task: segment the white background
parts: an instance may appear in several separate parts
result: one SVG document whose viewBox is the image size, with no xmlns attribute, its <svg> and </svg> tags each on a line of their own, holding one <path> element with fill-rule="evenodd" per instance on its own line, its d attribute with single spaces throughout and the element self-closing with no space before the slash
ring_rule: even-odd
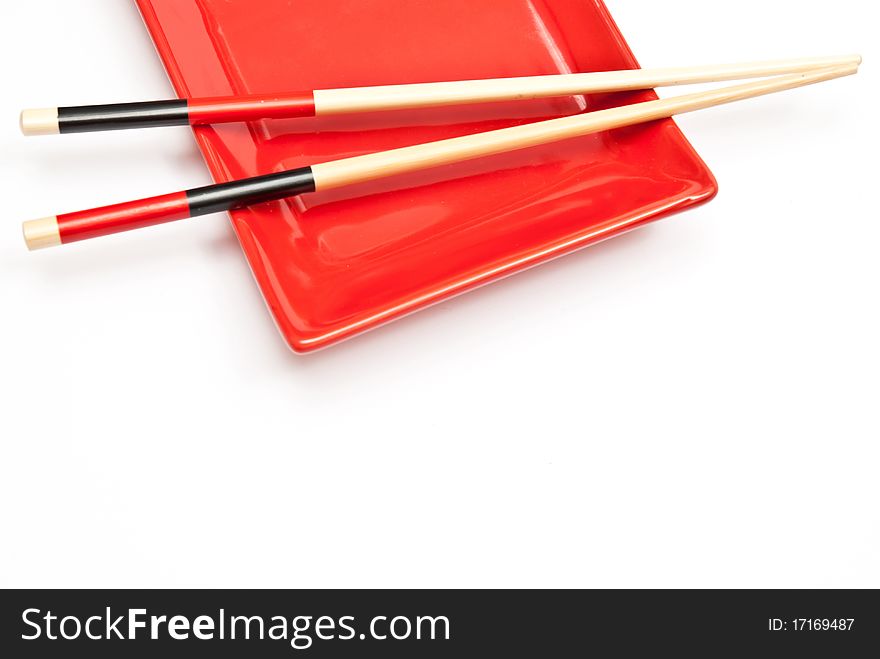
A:
<svg viewBox="0 0 880 659">
<path fill-rule="evenodd" d="M 20 237 L 21 220 L 209 183 L 187 128 L 32 139 L 17 134 L 20 108 L 169 97 L 170 87 L 133 3 L 123 0 L 31 1 L 0 3 L 0 149 L 5 208 L 0 227 L 0 584 L 5 586 L 576 587 L 880 587 L 880 228 L 877 208 L 880 11 L 867 0 L 803 1 L 609 0 L 609 6 L 644 67 L 860 52 L 866 57 L 860 76 L 681 118 L 680 124 L 719 179 L 722 194 L 708 205 L 487 287 L 309 357 L 290 354 L 271 320 L 223 215 L 30 255 Z"/>
</svg>

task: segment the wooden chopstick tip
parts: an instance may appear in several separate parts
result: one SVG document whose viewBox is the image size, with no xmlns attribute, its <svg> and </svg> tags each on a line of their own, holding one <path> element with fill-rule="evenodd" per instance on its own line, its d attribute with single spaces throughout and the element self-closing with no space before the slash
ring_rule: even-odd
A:
<svg viewBox="0 0 880 659">
<path fill-rule="evenodd" d="M 861 57 L 858 57 L 858 59 L 848 66 L 842 67 L 835 67 L 830 70 L 836 70 L 840 72 L 839 77 L 845 77 L 849 75 L 853 75 L 858 74 L 861 63 Z"/>
<path fill-rule="evenodd" d="M 20 128 L 22 133 L 26 136 L 49 135 L 60 133 L 58 113 L 58 107 L 54 108 L 26 109 L 21 112 L 20 119 Z"/>
<path fill-rule="evenodd" d="M 831 62 L 829 57 L 829 64 L 824 64 L 814 68 L 828 68 L 836 66 L 853 65 L 857 67 L 861 65 L 863 60 L 862 55 L 857 53 L 848 55 L 833 59 L 839 60 Z"/>
<path fill-rule="evenodd" d="M 23 236 L 28 249 L 32 251 L 36 250 L 61 245 L 61 241 L 58 223 L 56 215 L 43 218 L 27 221 L 22 224 Z"/>
</svg>

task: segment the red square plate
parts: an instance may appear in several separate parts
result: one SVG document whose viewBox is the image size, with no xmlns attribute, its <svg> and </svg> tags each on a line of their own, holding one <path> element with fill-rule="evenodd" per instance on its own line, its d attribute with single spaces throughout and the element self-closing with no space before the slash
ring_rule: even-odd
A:
<svg viewBox="0 0 880 659">
<path fill-rule="evenodd" d="M 265 204 L 231 213 L 234 228 L 274 317 L 291 347 L 300 353 L 320 348 L 461 292 L 710 199 L 717 190 L 712 175 L 671 119 L 339 190 Z M 205 96 L 635 68 L 637 63 L 601 0 L 136 0 L 179 96 Z M 343 117 L 258 122 L 197 128 L 194 134 L 216 181 L 225 181 L 355 155 L 654 98 L 652 91 Z"/>
</svg>

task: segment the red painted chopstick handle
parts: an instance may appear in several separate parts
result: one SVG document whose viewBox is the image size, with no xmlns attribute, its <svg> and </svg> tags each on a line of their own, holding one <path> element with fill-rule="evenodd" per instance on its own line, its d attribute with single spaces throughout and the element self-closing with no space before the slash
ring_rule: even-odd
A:
<svg viewBox="0 0 880 659">
<path fill-rule="evenodd" d="M 195 125 L 283 118 L 291 118 L 315 116 L 314 94 L 310 91 L 281 94 L 189 99 L 51 108 L 38 110 L 27 110 L 22 115 L 22 130 L 28 134 L 74 133 L 182 125 Z"/>
<path fill-rule="evenodd" d="M 277 173 L 243 179 L 149 198 L 70 213 L 25 222 L 23 228 L 26 243 L 31 250 L 69 243 L 172 221 L 236 208 L 295 195 L 315 191 L 315 180 L 310 166 Z"/>
<path fill-rule="evenodd" d="M 116 204 L 94 209 L 58 215 L 56 219 L 60 242 L 69 243 L 186 218 L 191 216 L 190 209 L 186 192 L 177 192 L 141 200 Z"/>
<path fill-rule="evenodd" d="M 256 120 L 263 119 L 295 118 L 315 116 L 315 105 L 313 92 L 302 92 L 279 95 L 256 95 L 241 97 L 226 97 L 190 99 L 188 103 L 188 120 L 191 125 L 195 125 Z"/>
</svg>

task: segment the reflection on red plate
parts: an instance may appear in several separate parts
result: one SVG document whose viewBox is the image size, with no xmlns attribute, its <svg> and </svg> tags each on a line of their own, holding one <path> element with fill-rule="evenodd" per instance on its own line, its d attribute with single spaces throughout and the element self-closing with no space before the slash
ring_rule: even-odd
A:
<svg viewBox="0 0 880 659">
<path fill-rule="evenodd" d="M 232 213 L 233 225 L 268 305 L 290 346 L 299 353 L 320 348 L 460 292 L 710 199 L 717 189 L 713 177 L 671 119 L 325 193 L 268 203 Z M 638 65 L 601 0 L 264 0 L 252 3 L 222 0 L 136 0 L 179 96 L 203 96 L 633 68 Z M 376 151 L 654 98 L 652 91 L 331 118 L 281 120 L 196 128 L 195 136 L 216 181 L 224 181 Z"/>
</svg>

